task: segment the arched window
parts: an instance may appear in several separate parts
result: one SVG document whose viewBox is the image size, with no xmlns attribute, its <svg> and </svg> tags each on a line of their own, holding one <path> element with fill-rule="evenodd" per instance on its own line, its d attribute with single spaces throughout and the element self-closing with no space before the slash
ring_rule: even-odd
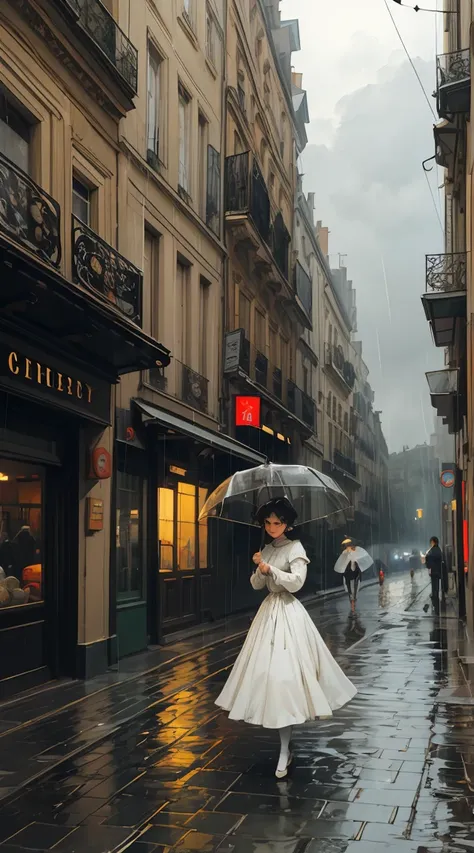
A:
<svg viewBox="0 0 474 853">
<path fill-rule="evenodd" d="M 262 171 L 265 175 L 265 167 L 266 155 L 268 147 L 267 143 L 264 137 L 261 141 L 260 144 L 260 156 Z"/>
</svg>

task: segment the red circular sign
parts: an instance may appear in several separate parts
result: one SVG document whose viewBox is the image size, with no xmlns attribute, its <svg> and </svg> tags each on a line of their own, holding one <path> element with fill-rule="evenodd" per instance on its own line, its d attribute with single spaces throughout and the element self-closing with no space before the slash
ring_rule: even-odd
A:
<svg viewBox="0 0 474 853">
<path fill-rule="evenodd" d="M 442 485 L 447 488 L 452 488 L 455 482 L 455 478 L 454 471 L 450 470 L 444 470 L 440 476 L 440 481 Z"/>
</svg>

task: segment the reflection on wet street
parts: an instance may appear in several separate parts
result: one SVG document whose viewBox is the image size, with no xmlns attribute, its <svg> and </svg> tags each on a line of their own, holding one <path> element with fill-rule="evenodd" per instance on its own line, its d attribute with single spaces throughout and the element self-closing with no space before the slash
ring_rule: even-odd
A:
<svg viewBox="0 0 474 853">
<path fill-rule="evenodd" d="M 330 648 L 360 692 L 352 703 L 329 719 L 299 727 L 294 734 L 294 762 L 289 779 L 280 782 L 273 776 L 278 747 L 276 733 L 230 722 L 213 704 L 244 638 L 229 625 L 228 636 L 204 649 L 198 639 L 194 655 L 190 644 L 184 658 L 166 661 L 155 671 L 99 685 L 91 695 L 68 695 L 68 706 L 41 706 L 42 697 L 4 704 L 0 712 L 0 853 L 53 850 L 63 853 L 102 853 L 127 849 L 131 853 L 187 851 L 243 853 L 424 853 L 474 850 L 474 796 L 469 779 L 474 777 L 474 703 L 466 684 L 471 658 L 457 656 L 462 641 L 454 608 L 449 600 L 439 619 L 422 610 L 428 599 L 428 577 L 424 572 L 412 583 L 407 575 L 395 575 L 382 586 L 372 585 L 362 590 L 356 615 L 350 616 L 347 597 L 333 597 L 310 606 L 310 612 Z"/>
</svg>

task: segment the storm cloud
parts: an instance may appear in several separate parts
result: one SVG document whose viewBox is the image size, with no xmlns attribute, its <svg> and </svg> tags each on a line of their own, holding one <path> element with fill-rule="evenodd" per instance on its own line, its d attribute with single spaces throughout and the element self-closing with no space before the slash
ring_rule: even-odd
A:
<svg viewBox="0 0 474 853">
<path fill-rule="evenodd" d="M 315 191 L 315 217 L 330 228 L 331 265 L 338 265 L 337 253 L 342 253 L 357 292 L 358 333 L 355 337 L 363 341 L 363 350 L 376 396 L 376 408 L 383 411 L 383 426 L 391 450 L 427 441 L 432 430 L 433 417 L 424 372 L 442 365 L 442 353 L 434 348 L 419 296 L 424 292 L 425 254 L 443 252 L 443 236 L 435 205 L 441 218 L 443 201 L 438 189 L 443 174 L 435 167 L 428 177 L 435 200 L 433 204 L 421 162 L 434 153 L 431 113 L 411 67 L 403 54 L 397 53 L 378 71 L 373 82 L 351 92 L 338 101 L 333 117 L 317 117 L 309 129 L 310 139 L 325 139 L 325 144 L 308 144 L 298 166 L 304 174 L 305 191 Z M 434 63 L 416 59 L 415 63 L 425 89 L 430 95 L 434 87 Z M 361 37 L 352 53 L 354 62 L 360 61 L 362 46 L 369 50 L 370 40 Z"/>
</svg>

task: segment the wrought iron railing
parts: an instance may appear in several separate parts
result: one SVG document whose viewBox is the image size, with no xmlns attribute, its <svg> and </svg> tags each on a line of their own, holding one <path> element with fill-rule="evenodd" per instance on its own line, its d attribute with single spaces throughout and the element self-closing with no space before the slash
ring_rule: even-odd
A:
<svg viewBox="0 0 474 853">
<path fill-rule="evenodd" d="M 438 88 L 445 85 L 463 81 L 470 79 L 470 48 L 465 49 L 448 53 L 437 56 L 437 82 Z"/>
<path fill-rule="evenodd" d="M 72 216 L 72 225 L 73 280 L 98 293 L 107 301 L 113 304 L 130 320 L 141 326 L 143 277 L 141 271 L 77 218 Z"/>
<path fill-rule="evenodd" d="M 466 290 L 466 276 L 467 266 L 466 253 L 460 252 L 456 253 L 433 255 L 426 255 L 426 289 L 438 292 L 462 291 Z"/>
<path fill-rule="evenodd" d="M 343 350 L 340 345 L 326 344 L 325 347 L 325 363 L 333 368 L 344 382 L 350 391 L 353 389 L 355 382 L 355 371 L 352 363 L 345 359 Z"/>
<path fill-rule="evenodd" d="M 55 267 L 59 267 L 61 258 L 60 223 L 60 207 L 57 202 L 9 159 L 0 154 L 0 229 L 17 243 L 34 253 L 38 257 Z"/>
<path fill-rule="evenodd" d="M 264 241 L 268 243 L 270 234 L 270 202 L 267 188 L 263 176 L 256 160 L 251 156 L 250 151 L 226 157 L 225 168 L 225 208 L 226 214 L 233 214 L 250 215 L 258 232 Z"/>
<path fill-rule="evenodd" d="M 288 379 L 287 388 L 287 402 L 288 410 L 305 423 L 316 433 L 317 432 L 316 409 L 314 401 L 311 397 L 292 381 Z"/>
<path fill-rule="evenodd" d="M 281 213 L 278 213 L 275 218 L 271 227 L 271 245 L 273 256 L 280 271 L 286 279 L 288 279 L 289 269 L 289 249 L 291 237 L 285 225 Z"/>
<path fill-rule="evenodd" d="M 113 17 L 100 0 L 65 0 L 77 16 L 77 22 L 94 41 L 99 49 L 112 64 L 123 79 L 136 95 L 138 84 L 138 51 L 120 28 Z"/>
<path fill-rule="evenodd" d="M 345 471 L 355 478 L 357 477 L 357 466 L 355 462 L 352 458 L 348 457 L 338 450 L 334 450 L 333 459 L 335 465 L 339 468 Z"/>
<path fill-rule="evenodd" d="M 295 265 L 294 276 L 294 283 L 296 294 L 310 320 L 311 319 L 312 313 L 312 281 L 310 277 L 306 272 L 301 264 L 297 261 Z"/>
<path fill-rule="evenodd" d="M 149 370 L 147 380 L 150 385 L 157 390 L 164 392 L 180 400 L 195 409 L 204 413 L 210 413 L 209 388 L 209 380 L 187 365 L 174 358 L 166 369 L 154 368 Z"/>
</svg>

